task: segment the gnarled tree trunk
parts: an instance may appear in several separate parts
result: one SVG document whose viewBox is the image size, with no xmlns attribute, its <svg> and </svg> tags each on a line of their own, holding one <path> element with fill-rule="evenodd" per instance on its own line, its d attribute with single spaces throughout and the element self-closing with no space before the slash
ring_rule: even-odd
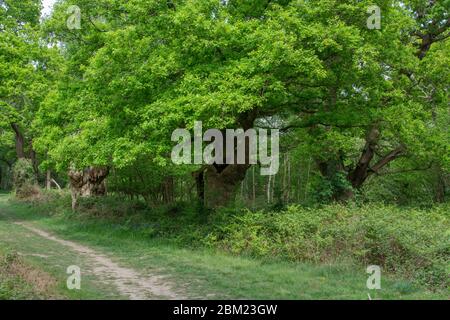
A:
<svg viewBox="0 0 450 320">
<path fill-rule="evenodd" d="M 73 211 L 76 208 L 78 199 L 79 197 L 102 196 L 106 194 L 106 189 L 105 180 L 109 173 L 109 168 L 105 167 L 89 167 L 82 170 L 75 170 L 71 169 L 68 173 L 70 184 L 72 199 L 72 207 Z"/>
<path fill-rule="evenodd" d="M 205 206 L 213 208 L 225 206 L 231 202 L 240 184 L 245 177 L 247 171 L 250 166 L 251 165 L 244 164 L 240 165 L 211 165 L 203 168 L 194 174 L 196 180 L 199 199 Z"/>
<path fill-rule="evenodd" d="M 355 196 L 353 191 L 361 188 L 369 177 L 375 173 L 377 173 L 388 164 L 401 156 L 405 153 L 405 147 L 401 145 L 384 155 L 379 157 L 377 162 L 373 163 L 376 155 L 376 151 L 379 145 L 380 133 L 376 124 L 375 124 L 369 128 L 369 129 L 365 139 L 366 143 L 362 151 L 357 164 L 354 168 L 348 168 L 344 167 L 342 158 L 332 161 L 318 162 L 318 166 L 322 176 L 331 179 L 339 172 L 344 174 L 351 185 L 352 189 L 337 188 L 334 192 L 333 196 L 333 200 L 340 201 L 346 201 L 351 199 Z"/>
<path fill-rule="evenodd" d="M 193 173 L 196 182 L 198 199 L 205 206 L 211 208 L 215 208 L 229 204 L 233 199 L 240 184 L 245 177 L 247 170 L 251 167 L 249 154 L 250 146 L 250 140 L 245 138 L 244 142 L 245 158 L 244 164 L 238 164 L 237 145 L 237 139 L 235 136 L 234 145 L 234 164 L 225 164 L 227 162 L 223 161 L 224 164 L 220 164 L 205 165 L 199 170 Z M 254 122 L 257 117 L 257 111 L 254 109 L 240 115 L 238 122 L 243 130 L 246 131 L 253 127 Z M 227 152 L 225 142 L 223 145 L 223 155 L 225 160 Z"/>
</svg>

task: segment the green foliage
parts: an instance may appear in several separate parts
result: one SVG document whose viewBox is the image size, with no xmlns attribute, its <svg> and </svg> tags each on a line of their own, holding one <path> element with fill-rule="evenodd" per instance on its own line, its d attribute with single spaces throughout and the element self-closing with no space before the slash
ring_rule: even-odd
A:
<svg viewBox="0 0 450 320">
<path fill-rule="evenodd" d="M 36 176 L 31 160 L 22 158 L 17 160 L 13 167 L 13 174 L 14 188 L 17 196 L 19 197 L 26 198 L 31 195 L 39 191 L 37 188 L 37 183 Z"/>
<path fill-rule="evenodd" d="M 309 209 L 293 206 L 282 212 L 246 212 L 237 215 L 230 221 L 219 227 L 208 235 L 208 243 L 233 253 L 267 257 L 278 256 L 298 261 L 329 262 L 348 258 L 365 265 L 375 264 L 382 266 L 384 270 L 398 273 L 404 276 L 435 287 L 444 287 L 448 285 L 448 261 L 450 257 L 450 246 L 448 230 L 450 230 L 449 210 L 448 206 L 437 207 L 431 210 L 400 209 L 392 206 L 376 205 L 357 207 L 347 207 L 334 205 L 320 208 Z M 447 230 L 445 234 L 441 235 L 441 230 Z"/>
<path fill-rule="evenodd" d="M 187 169 L 194 171 L 197 167 L 183 168 L 184 177 L 170 165 L 171 133 L 176 128 L 192 128 L 194 121 L 203 120 L 204 129 L 251 126 L 290 127 L 281 148 L 294 149 L 301 144 L 301 157 L 295 160 L 312 163 L 311 174 L 316 181 L 302 185 L 306 191 L 314 191 L 317 199 L 307 199 L 309 194 L 296 185 L 297 200 L 326 202 L 351 189 L 347 178 L 361 158 L 368 129 L 376 125 L 380 134 L 367 175 L 384 174 L 393 158 L 375 172 L 370 169 L 393 150 L 402 147 L 402 156 L 412 161 L 401 163 L 407 170 L 433 163 L 437 167 L 429 175 L 438 178 L 449 172 L 448 107 L 449 60 L 446 19 L 447 0 L 429 6 L 427 1 L 378 1 L 382 14 L 382 29 L 370 30 L 366 27 L 367 9 L 373 1 L 289 1 L 231 1 L 222 6 L 218 0 L 196 1 L 159 1 L 79 0 L 82 30 L 69 30 L 66 25 L 68 1 L 58 1 L 51 16 L 41 24 L 41 31 L 49 45 L 60 49 L 58 53 L 17 39 L 21 49 L 15 53 L 4 47 L 5 56 L 13 57 L 12 71 L 1 102 L 5 129 L 13 119 L 31 131 L 25 133 L 33 138 L 33 148 L 42 155 L 41 168 L 54 168 L 63 173 L 72 165 L 78 168 L 99 165 L 113 167 L 116 173 L 112 180 L 113 190 L 132 196 L 150 197 L 168 177 L 177 176 L 189 184 Z M 429 47 L 424 57 L 417 57 L 421 34 L 434 34 L 437 41 Z M 317 179 L 319 163 L 335 163 L 339 168 Z M 29 103 L 16 104 L 16 92 L 26 90 Z M 286 186 L 274 185 L 278 203 Z M 32 70 L 29 60 L 39 61 L 42 68 Z M 392 193 L 402 192 L 397 183 Z M 185 188 L 177 192 L 183 196 Z"/>
<path fill-rule="evenodd" d="M 342 194 L 345 192 L 353 192 L 353 188 L 343 172 L 337 172 L 330 177 L 324 177 L 320 176 L 313 187 L 315 191 L 314 196 L 314 203 L 329 203 L 338 199 L 333 197 L 337 194 Z"/>
</svg>

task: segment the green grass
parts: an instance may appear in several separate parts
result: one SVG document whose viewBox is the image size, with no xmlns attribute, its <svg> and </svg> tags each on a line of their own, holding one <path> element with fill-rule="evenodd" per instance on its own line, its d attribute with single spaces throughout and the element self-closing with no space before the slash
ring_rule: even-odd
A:
<svg viewBox="0 0 450 320">
<path fill-rule="evenodd" d="M 10 248 L 30 252 L 38 252 L 53 251 L 59 254 L 57 259 L 41 259 L 31 256 L 32 261 L 58 278 L 61 285 L 60 289 L 70 298 L 109 298 L 114 295 L 110 288 L 103 288 L 95 283 L 95 279 L 87 279 L 81 291 L 69 291 L 64 288 L 66 276 L 65 269 L 68 265 L 84 263 L 77 256 L 56 244 L 30 235 L 22 228 L 12 225 L 12 220 L 17 219 L 26 220 L 38 227 L 52 232 L 65 239 L 74 240 L 109 254 L 124 265 L 142 271 L 149 271 L 166 276 L 184 290 L 188 298 L 241 299 L 367 299 L 369 292 L 372 298 L 383 299 L 447 299 L 446 292 L 432 292 L 403 279 L 383 273 L 381 290 L 367 290 L 366 285 L 367 274 L 364 267 L 342 264 L 320 265 L 250 258 L 241 256 L 232 256 L 213 250 L 184 248 L 162 239 L 147 238 L 139 234 L 115 228 L 113 224 L 103 220 L 94 223 L 92 219 L 70 218 L 64 215 L 53 216 L 23 204 L 9 202 L 7 196 L 0 194 L 0 210 L 7 218 L 0 219 L 0 243 L 7 243 Z"/>
<path fill-rule="evenodd" d="M 32 285 L 28 283 L 18 275 L 11 272 L 9 268 L 13 261 L 12 261 L 11 257 L 15 257 L 13 254 L 4 250 L 0 250 L 0 300 L 16 300 L 35 299 L 39 297 Z"/>
<path fill-rule="evenodd" d="M 60 297 L 64 297 L 70 299 L 101 299 L 124 298 L 119 296 L 117 292 L 114 292 L 114 288 L 108 288 L 100 284 L 90 275 L 86 274 L 82 274 L 82 290 L 68 290 L 66 284 L 67 277 L 70 276 L 66 272 L 68 266 L 75 265 L 80 266 L 81 269 L 87 269 L 87 261 L 81 256 L 68 250 L 63 246 L 53 241 L 44 239 L 22 227 L 5 220 L 0 217 L 0 251 L 18 253 L 27 264 L 39 270 L 44 270 L 57 280 L 56 294 Z"/>
</svg>

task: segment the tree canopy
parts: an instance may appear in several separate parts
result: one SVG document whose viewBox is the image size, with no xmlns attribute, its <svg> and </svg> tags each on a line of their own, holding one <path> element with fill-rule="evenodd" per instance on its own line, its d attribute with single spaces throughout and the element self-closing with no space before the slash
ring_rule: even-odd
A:
<svg viewBox="0 0 450 320">
<path fill-rule="evenodd" d="M 408 1 L 384 0 L 376 1 L 381 13 L 381 29 L 372 29 L 367 26 L 372 1 L 302 0 L 266 0 L 250 1 L 186 0 L 76 1 L 81 13 L 80 30 L 67 27 L 69 1 L 58 1 L 51 16 L 39 24 L 40 1 L 1 1 L 0 89 L 2 148 L 10 147 L 13 134 L 17 144 L 28 145 L 22 153 L 18 148 L 16 157 L 27 157 L 35 151 L 39 154 L 41 168 L 52 168 L 58 172 L 101 166 L 113 168 L 125 176 L 137 171 L 165 183 L 166 178 L 193 172 L 198 184 L 210 184 L 206 191 L 235 190 L 246 176 L 249 165 L 176 167 L 170 160 L 171 134 L 177 128 L 192 129 L 195 121 L 202 121 L 204 128 L 279 128 L 282 133 L 282 149 L 310 161 L 324 181 L 330 185 L 332 199 L 347 200 L 372 177 L 394 171 L 427 170 L 445 185 L 450 168 L 449 119 L 449 1 L 412 0 Z"/>
</svg>

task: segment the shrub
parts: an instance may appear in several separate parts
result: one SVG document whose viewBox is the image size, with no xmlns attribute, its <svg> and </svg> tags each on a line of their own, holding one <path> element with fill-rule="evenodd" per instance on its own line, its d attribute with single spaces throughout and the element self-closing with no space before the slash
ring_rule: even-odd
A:
<svg viewBox="0 0 450 320">
<path fill-rule="evenodd" d="M 403 209 L 393 206 L 375 205 L 356 207 L 347 207 L 340 205 L 331 205 L 318 208 L 304 208 L 297 206 L 292 206 L 282 212 L 253 212 L 246 210 L 233 216 L 227 223 L 217 226 L 213 232 L 209 234 L 206 241 L 209 246 L 219 247 L 234 254 L 244 254 L 261 257 L 272 257 L 276 256 L 295 261 L 326 262 L 350 259 L 364 265 L 376 264 L 382 266 L 384 270 L 400 274 L 405 277 L 411 278 L 434 287 L 445 287 L 448 283 L 448 262 L 450 258 L 450 230 L 448 205 L 429 210 Z"/>
<path fill-rule="evenodd" d="M 13 167 L 13 177 L 14 189 L 17 197 L 22 198 L 29 198 L 35 196 L 39 194 L 39 189 L 37 186 L 37 182 L 31 160 L 22 158 L 17 160 Z"/>
</svg>

